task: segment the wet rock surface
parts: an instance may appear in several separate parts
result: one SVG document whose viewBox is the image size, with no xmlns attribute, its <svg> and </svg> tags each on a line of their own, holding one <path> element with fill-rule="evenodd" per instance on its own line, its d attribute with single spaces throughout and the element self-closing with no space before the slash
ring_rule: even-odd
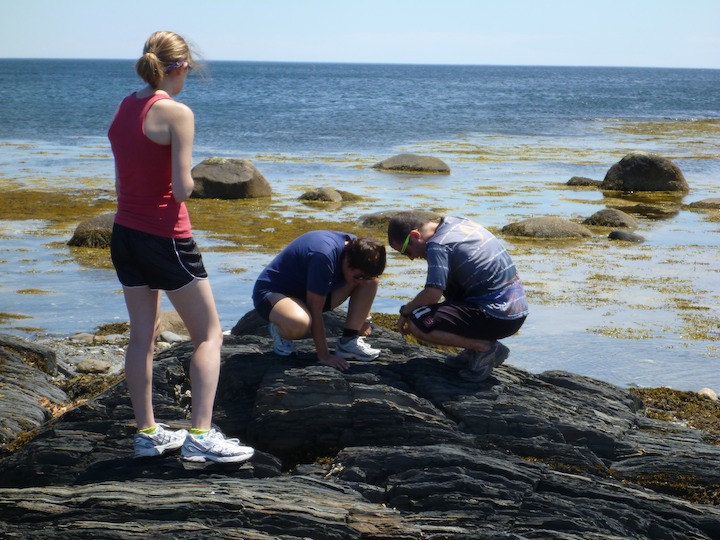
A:
<svg viewBox="0 0 720 540">
<path fill-rule="evenodd" d="M 595 213 L 583 221 L 583 224 L 606 227 L 614 227 L 634 229 L 638 228 L 638 223 L 636 219 L 622 211 L 614 208 L 606 208 Z"/>
<path fill-rule="evenodd" d="M 645 238 L 643 236 L 633 232 L 625 230 L 616 230 L 609 233 L 608 238 L 611 240 L 639 243 L 645 242 Z"/>
<path fill-rule="evenodd" d="M 427 156 L 407 153 L 403 153 L 383 160 L 373 165 L 373 168 L 378 170 L 395 172 L 416 173 L 450 174 L 450 167 L 442 159 L 432 156 Z"/>
<path fill-rule="evenodd" d="M 506 225 L 502 229 L 502 233 L 509 236 L 518 236 L 540 238 L 583 238 L 592 236 L 592 233 L 584 226 L 569 220 L 555 216 L 544 216 L 538 217 L 530 218 Z"/>
<path fill-rule="evenodd" d="M 191 196 L 198 198 L 239 199 L 266 197 L 272 196 L 272 189 L 269 183 L 250 159 L 243 159 L 212 157 L 204 160 L 192 169 L 192 175 L 195 185 Z"/>
<path fill-rule="evenodd" d="M 4 538 L 377 538 L 579 538 L 720 538 L 720 509 L 716 507 L 720 487 L 719 450 L 707 433 L 643 416 L 642 403 L 628 391 L 596 380 L 558 371 L 533 375 L 506 364 L 480 385 L 465 382 L 443 364 L 440 352 L 407 342 L 395 333 L 376 328 L 370 341 L 385 352 L 375 363 L 354 362 L 345 374 L 315 362 L 310 339 L 299 341 L 299 356 L 285 359 L 274 355 L 265 325 L 251 313 L 239 322 L 225 341 L 215 420 L 221 430 L 257 448 L 255 458 L 242 466 L 186 464 L 176 456 L 141 460 L 132 459 L 132 412 L 124 382 L 39 428 L 25 446 L 0 458 L 0 534 Z M 175 427 L 187 427 L 190 345 L 185 342 L 157 354 L 154 369 L 156 418 Z M 328 318 L 329 333 L 336 336 L 343 320 L 332 313 Z"/>
<path fill-rule="evenodd" d="M 680 168 L 673 162 L 667 158 L 657 154 L 642 152 L 630 152 L 608 170 L 601 184 L 601 189 L 606 190 L 635 191 L 670 191 L 689 192 L 689 186 Z"/>
<path fill-rule="evenodd" d="M 79 223 L 68 243 L 69 246 L 99 248 L 109 248 L 115 216 L 114 212 L 109 213 L 105 213 L 83 221 Z"/>
</svg>

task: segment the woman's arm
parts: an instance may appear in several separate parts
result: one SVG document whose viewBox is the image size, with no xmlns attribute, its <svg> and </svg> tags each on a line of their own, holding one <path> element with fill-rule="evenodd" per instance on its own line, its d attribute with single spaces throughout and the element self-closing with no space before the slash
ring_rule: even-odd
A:
<svg viewBox="0 0 720 540">
<path fill-rule="evenodd" d="M 172 190 L 173 196 L 177 202 L 182 202 L 191 196 L 194 186 L 194 182 L 191 174 L 192 164 L 192 150 L 194 138 L 194 116 L 190 108 L 182 104 L 175 102 L 176 106 L 172 121 L 169 125 L 171 140 L 172 170 Z"/>
<path fill-rule="evenodd" d="M 307 302 L 307 306 L 311 316 L 311 335 L 315 344 L 317 356 L 321 363 L 334 367 L 339 370 L 343 371 L 349 368 L 348 362 L 342 358 L 330 353 L 327 342 L 325 326 L 323 316 L 323 309 L 326 301 L 326 297 L 307 291 L 306 296 Z"/>
<path fill-rule="evenodd" d="M 194 116 L 192 110 L 184 104 L 168 99 L 162 99 L 153 104 L 147 114 L 144 125 L 146 136 L 158 144 L 171 146 L 172 182 L 172 190 L 173 196 L 177 202 L 182 202 L 190 196 L 194 187 L 194 182 L 191 175 L 192 163 L 192 150 L 194 138 Z"/>
</svg>

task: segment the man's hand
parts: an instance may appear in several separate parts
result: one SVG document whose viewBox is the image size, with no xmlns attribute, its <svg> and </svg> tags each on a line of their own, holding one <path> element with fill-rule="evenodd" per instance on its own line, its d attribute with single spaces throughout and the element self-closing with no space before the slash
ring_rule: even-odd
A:
<svg viewBox="0 0 720 540">
<path fill-rule="evenodd" d="M 408 325 L 408 319 L 406 316 L 400 315 L 397 322 L 397 328 L 399 333 L 403 336 L 405 336 L 410 333 Z"/>
</svg>

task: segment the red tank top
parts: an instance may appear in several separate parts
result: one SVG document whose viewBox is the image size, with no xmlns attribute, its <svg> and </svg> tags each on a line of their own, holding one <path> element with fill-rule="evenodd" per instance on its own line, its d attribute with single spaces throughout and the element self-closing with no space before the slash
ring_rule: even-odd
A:
<svg viewBox="0 0 720 540">
<path fill-rule="evenodd" d="M 144 131 L 144 121 L 147 113 L 153 104 L 162 99 L 173 99 L 162 93 L 138 100 L 133 93 L 122 101 L 108 131 L 117 171 L 118 205 L 115 222 L 126 227 L 163 237 L 188 238 L 193 235 L 185 202 L 177 203 L 172 194 L 172 175 L 171 146 L 158 144 L 147 137 Z"/>
</svg>

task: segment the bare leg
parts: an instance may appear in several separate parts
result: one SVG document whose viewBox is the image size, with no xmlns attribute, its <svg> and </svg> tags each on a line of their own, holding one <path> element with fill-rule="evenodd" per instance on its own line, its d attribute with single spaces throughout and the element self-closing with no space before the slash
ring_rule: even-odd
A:
<svg viewBox="0 0 720 540">
<path fill-rule="evenodd" d="M 419 328 L 410 321 L 408 321 L 408 326 L 410 333 L 418 339 L 435 344 L 441 345 L 452 346 L 482 352 L 488 351 L 492 348 L 494 341 L 464 337 L 459 335 L 441 331 L 434 331 L 427 333 L 422 332 Z"/>
<path fill-rule="evenodd" d="M 190 372 L 192 395 L 192 428 L 207 430 L 211 428 L 213 410 L 220 370 L 220 357 L 223 338 L 222 331 L 209 280 L 195 280 L 186 286 L 176 291 L 168 292 L 167 294 L 188 330 L 193 344 L 194 350 L 190 366 Z"/>
<path fill-rule="evenodd" d="M 125 358 L 125 375 L 138 430 L 155 426 L 152 402 L 152 365 L 154 350 L 154 343 L 161 296 L 158 291 L 153 291 L 146 287 L 124 287 L 123 290 L 130 321 L 130 339 Z"/>
<path fill-rule="evenodd" d="M 364 280 L 346 292 L 344 287 L 334 292 L 332 298 L 332 307 L 334 308 L 342 304 L 349 295 L 348 312 L 345 327 L 352 330 L 356 330 L 361 334 L 371 310 L 379 285 L 379 280 L 374 279 L 370 280 Z"/>
<path fill-rule="evenodd" d="M 269 316 L 270 322 L 276 325 L 281 336 L 286 339 L 293 340 L 305 338 L 311 327 L 311 316 L 309 311 L 305 305 L 298 299 L 287 297 L 278 293 L 274 293 L 270 295 L 270 301 L 274 304 Z"/>
</svg>

